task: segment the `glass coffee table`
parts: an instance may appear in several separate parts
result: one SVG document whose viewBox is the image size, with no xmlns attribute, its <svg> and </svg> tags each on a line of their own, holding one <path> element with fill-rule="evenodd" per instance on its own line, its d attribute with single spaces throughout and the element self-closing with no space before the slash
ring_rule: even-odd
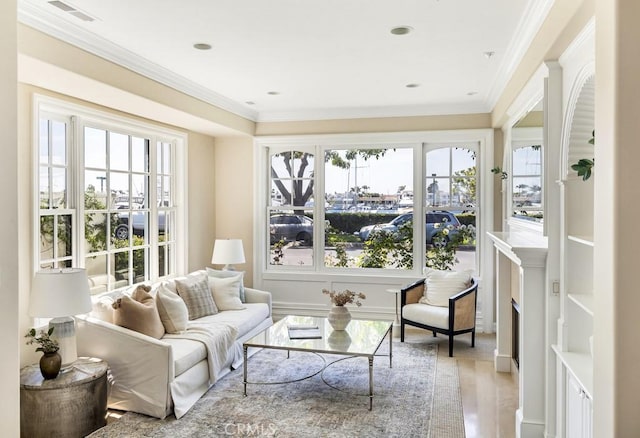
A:
<svg viewBox="0 0 640 438">
<path fill-rule="evenodd" d="M 334 331 L 328 322 L 326 318 L 299 316 L 290 316 L 282 319 L 252 338 L 243 343 L 244 360 L 243 395 L 247 396 L 247 384 L 262 384 L 289 383 L 309 378 L 321 373 L 329 366 L 337 361 L 326 363 L 322 369 L 301 379 L 281 382 L 251 382 L 247 380 L 248 366 L 247 355 L 249 347 L 284 350 L 306 352 L 318 354 L 322 353 L 340 355 L 351 357 L 367 357 L 369 366 L 369 410 L 372 410 L 373 398 L 373 368 L 374 358 L 385 337 L 389 337 L 389 367 L 392 368 L 392 333 L 393 321 L 351 320 L 345 331 Z M 317 326 L 317 330 L 308 329 L 309 337 L 316 335 L 321 338 L 297 339 L 291 339 L 289 335 L 289 327 L 296 327 L 305 329 L 297 332 L 305 336 L 306 329 Z M 323 379 L 325 383 L 332 387 L 328 382 Z"/>
</svg>

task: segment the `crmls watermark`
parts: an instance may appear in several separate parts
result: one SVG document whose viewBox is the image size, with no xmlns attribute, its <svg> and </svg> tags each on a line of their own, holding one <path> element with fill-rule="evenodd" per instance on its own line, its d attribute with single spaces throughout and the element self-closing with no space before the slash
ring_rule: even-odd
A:
<svg viewBox="0 0 640 438">
<path fill-rule="evenodd" d="M 267 424 L 257 423 L 259 424 L 244 424 L 229 423 L 218 426 L 218 431 L 225 435 L 232 436 L 274 436 L 277 431 L 276 425 L 271 423 Z"/>
</svg>

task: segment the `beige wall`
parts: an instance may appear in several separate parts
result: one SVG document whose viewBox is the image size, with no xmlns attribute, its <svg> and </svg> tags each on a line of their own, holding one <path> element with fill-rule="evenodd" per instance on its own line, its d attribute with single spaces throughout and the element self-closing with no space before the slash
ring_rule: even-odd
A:
<svg viewBox="0 0 640 438">
<path fill-rule="evenodd" d="M 491 128 L 491 119 L 490 114 L 439 115 L 408 117 L 373 118 L 284 122 L 259 122 L 256 127 L 256 135 L 294 135 L 315 134 L 360 133 L 412 131 L 445 130 Z"/>
<path fill-rule="evenodd" d="M 0 309 L 0 330 L 3 341 L 3 356 L 0 362 L 0 386 L 4 395 L 0 398 L 0 427 L 4 436 L 19 437 L 19 351 L 22 338 L 19 333 L 19 313 L 20 303 L 18 291 L 20 284 L 18 272 L 19 268 L 19 256 L 21 249 L 17 232 L 19 222 L 18 199 L 18 170 L 16 164 L 18 159 L 17 58 L 16 0 L 0 2 L 0 78 L 0 130 L 2 137 L 0 168 L 0 204 L 3 208 L 0 230 L 0 239 L 2 246 L 0 253 L 0 295 L 2 302 Z"/>
<path fill-rule="evenodd" d="M 253 237 L 254 217 L 253 213 L 254 169 L 254 149 L 252 137 L 246 136 L 244 137 L 224 137 L 216 139 L 215 148 L 214 170 L 215 178 L 215 237 L 222 239 L 242 239 L 245 254 L 246 264 L 236 266 L 237 270 L 245 271 L 245 285 L 253 286 Z M 210 250 L 214 249 L 212 244 Z"/>
<path fill-rule="evenodd" d="M 188 266 L 189 272 L 209 266 L 211 260 L 213 244 L 215 237 L 216 210 L 215 205 L 215 176 L 216 172 L 214 163 L 215 150 L 214 146 L 215 140 L 211 137 L 196 133 L 189 133 L 188 140 L 188 169 L 187 173 L 188 179 L 188 226 L 189 244 L 188 251 L 189 255 Z"/>
</svg>

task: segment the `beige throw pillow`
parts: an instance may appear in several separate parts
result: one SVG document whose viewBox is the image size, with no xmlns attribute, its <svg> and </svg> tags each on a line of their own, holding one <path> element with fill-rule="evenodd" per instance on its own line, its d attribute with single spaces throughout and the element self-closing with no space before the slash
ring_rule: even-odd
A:
<svg viewBox="0 0 640 438">
<path fill-rule="evenodd" d="M 428 268 L 424 268 L 424 272 L 426 281 L 425 295 L 419 301 L 420 303 L 443 307 L 447 307 L 449 298 L 454 295 L 464 290 L 469 286 L 471 279 L 472 271 L 468 270 L 462 271 L 440 271 Z"/>
<path fill-rule="evenodd" d="M 125 295 L 119 298 L 113 303 L 114 313 L 114 323 L 118 325 L 158 339 L 162 338 L 165 332 L 164 327 L 160 319 L 154 297 L 149 292 L 151 287 L 147 286 L 138 286 L 131 296 Z"/>
<path fill-rule="evenodd" d="M 185 303 L 188 310 L 189 320 L 194 320 L 199 318 L 217 313 L 218 309 L 211 294 L 206 273 L 198 276 L 190 276 L 184 279 L 177 279 L 175 280 L 178 293 Z"/>
<path fill-rule="evenodd" d="M 178 295 L 169 290 L 166 286 L 166 282 L 157 287 L 156 297 L 156 301 L 160 318 L 167 333 L 178 333 L 186 331 L 189 319 L 188 309 L 183 299 Z"/>
<path fill-rule="evenodd" d="M 240 299 L 239 291 L 240 285 L 242 281 L 242 277 L 237 276 L 226 278 L 217 278 L 209 276 L 209 285 L 215 302 L 219 310 L 237 310 L 246 309 Z"/>
</svg>

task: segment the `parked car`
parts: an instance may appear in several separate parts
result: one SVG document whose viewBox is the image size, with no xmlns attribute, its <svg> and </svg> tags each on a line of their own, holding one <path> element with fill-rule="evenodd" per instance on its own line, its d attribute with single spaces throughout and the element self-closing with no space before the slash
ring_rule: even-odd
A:
<svg viewBox="0 0 640 438">
<path fill-rule="evenodd" d="M 460 226 L 460 222 L 453 213 L 446 211 L 435 211 L 433 212 L 428 212 L 426 216 L 426 243 L 431 245 L 432 239 L 438 230 L 434 226 L 436 223 L 450 225 L 454 227 L 451 231 L 452 235 L 456 233 L 456 229 Z M 362 241 L 367 241 L 374 232 L 388 232 L 390 233 L 397 232 L 400 226 L 408 222 L 412 221 L 413 213 L 405 213 L 398 216 L 388 223 L 378 224 L 362 227 L 359 232 L 354 233 L 359 236 Z M 446 241 L 450 238 L 446 236 Z"/>
<path fill-rule="evenodd" d="M 278 214 L 270 217 L 270 242 L 273 244 L 281 240 L 290 241 L 300 241 L 307 245 L 313 244 L 313 220 L 303 215 L 287 214 Z"/>
<path fill-rule="evenodd" d="M 133 234 L 139 236 L 144 236 L 144 232 L 147 225 L 149 214 L 148 212 L 140 211 L 131 211 L 130 214 L 128 212 L 118 213 L 118 224 L 114 231 L 115 238 L 123 240 L 129 238 L 129 219 L 131 216 L 131 222 Z M 161 234 L 165 232 L 165 222 L 166 214 L 158 214 L 158 230 Z"/>
</svg>

